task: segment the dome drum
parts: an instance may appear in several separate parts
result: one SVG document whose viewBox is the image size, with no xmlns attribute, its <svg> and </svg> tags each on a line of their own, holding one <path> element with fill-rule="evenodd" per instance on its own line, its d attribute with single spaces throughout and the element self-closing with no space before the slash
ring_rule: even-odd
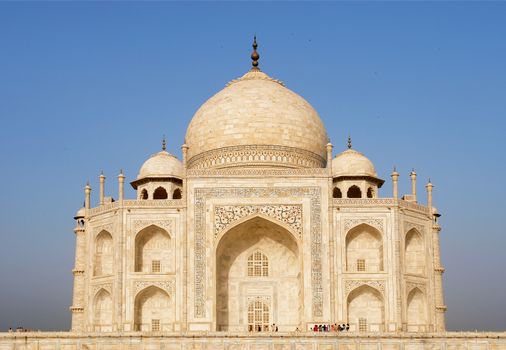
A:
<svg viewBox="0 0 506 350">
<path fill-rule="evenodd" d="M 239 146 L 225 147 L 204 152 L 193 157 L 188 162 L 187 169 L 225 168 L 226 167 L 274 167 L 297 168 L 325 168 L 326 160 L 319 155 L 305 150 L 292 147 L 273 145 L 243 145 Z"/>
</svg>

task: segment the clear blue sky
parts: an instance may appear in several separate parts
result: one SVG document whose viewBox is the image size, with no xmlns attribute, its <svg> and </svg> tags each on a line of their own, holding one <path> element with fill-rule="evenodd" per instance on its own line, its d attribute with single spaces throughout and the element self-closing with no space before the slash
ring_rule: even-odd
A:
<svg viewBox="0 0 506 350">
<path fill-rule="evenodd" d="M 143 161 L 159 149 L 162 135 L 167 134 L 169 151 L 179 155 L 187 124 L 198 107 L 228 82 L 249 70 L 252 35 L 258 34 L 261 68 L 306 98 L 319 112 L 337 151 L 345 148 L 347 134 L 352 134 L 354 146 L 374 161 L 379 175 L 387 181 L 379 195 L 391 196 L 390 171 L 395 164 L 401 175 L 401 193 L 409 190 L 408 172 L 415 166 L 420 178 L 421 201 L 425 202 L 424 185 L 430 176 L 435 184 L 434 202 L 442 214 L 442 254 L 449 329 L 506 330 L 506 262 L 505 197 L 506 151 L 505 126 L 506 96 L 506 2 L 465 2 L 219 3 L 109 2 L 55 3 L 1 2 L 0 7 L 0 182 L 3 186 L 0 201 L 0 329 L 19 326 L 46 329 L 69 329 L 74 248 L 73 215 L 83 202 L 83 187 L 89 178 L 96 202 L 99 171 L 106 173 L 108 194 L 117 196 L 116 176 L 122 167 L 131 182 Z M 133 197 L 134 191 L 128 188 L 127 195 Z"/>
</svg>

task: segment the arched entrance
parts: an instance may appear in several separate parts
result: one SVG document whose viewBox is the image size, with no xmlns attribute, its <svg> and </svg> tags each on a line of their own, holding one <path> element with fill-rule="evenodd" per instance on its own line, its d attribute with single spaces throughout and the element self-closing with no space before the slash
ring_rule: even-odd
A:
<svg viewBox="0 0 506 350">
<path fill-rule="evenodd" d="M 287 229 L 264 217 L 253 217 L 229 229 L 220 239 L 216 251 L 216 330 L 221 331 L 267 331 L 266 322 L 271 325 L 275 323 L 281 331 L 292 331 L 300 326 L 302 311 L 302 275 L 299 249 L 296 239 Z"/>
<path fill-rule="evenodd" d="M 379 291 L 367 285 L 362 285 L 351 292 L 348 296 L 347 301 L 348 321 L 354 331 L 365 332 L 378 332 L 383 331 L 384 317 L 384 308 L 383 297 Z"/>
<path fill-rule="evenodd" d="M 174 312 L 169 295 L 163 290 L 154 286 L 149 286 L 138 294 L 135 299 L 134 320 L 135 326 L 135 330 L 140 331 L 168 331 L 172 330 L 172 324 L 174 320 Z"/>
</svg>

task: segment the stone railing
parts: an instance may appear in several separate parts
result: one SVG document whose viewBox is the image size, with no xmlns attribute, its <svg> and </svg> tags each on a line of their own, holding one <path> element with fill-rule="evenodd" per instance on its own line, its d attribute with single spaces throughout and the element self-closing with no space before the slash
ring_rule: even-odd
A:
<svg viewBox="0 0 506 350">
<path fill-rule="evenodd" d="M 335 199 L 335 197 L 332 201 L 332 206 L 337 207 L 397 207 L 414 210 L 423 214 L 429 215 L 429 208 L 423 205 L 416 203 L 406 201 L 401 199 L 389 198 L 341 198 Z"/>
<path fill-rule="evenodd" d="M 402 333 L 390 333 L 320 332 L 275 332 L 253 333 L 197 332 L 107 332 L 100 333 L 62 332 L 14 332 L 12 333 L 0 333 L 0 350 L 38 349 L 65 350 L 106 349 L 110 350 L 137 349 L 206 350 L 210 349 L 217 350 L 288 350 L 292 349 L 303 350 L 360 350 L 364 349 L 385 350 L 415 349 L 420 350 L 447 349 L 470 350 L 506 350 L 506 332 L 482 332 Z"/>
<path fill-rule="evenodd" d="M 87 216 L 93 216 L 105 212 L 113 210 L 122 209 L 126 209 L 142 207 L 161 208 L 184 208 L 186 204 L 185 200 L 179 199 L 169 199 L 165 200 L 125 200 L 121 203 L 120 201 L 109 203 L 104 205 L 89 209 L 87 212 Z"/>
</svg>

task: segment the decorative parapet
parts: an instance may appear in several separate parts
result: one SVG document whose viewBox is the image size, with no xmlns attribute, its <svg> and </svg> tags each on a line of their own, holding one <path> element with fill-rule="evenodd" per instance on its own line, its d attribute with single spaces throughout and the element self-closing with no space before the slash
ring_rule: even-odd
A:
<svg viewBox="0 0 506 350">
<path fill-rule="evenodd" d="M 142 207 L 163 208 L 184 208 L 186 204 L 186 201 L 182 199 L 170 199 L 166 200 L 124 200 L 121 202 L 115 202 L 93 208 L 92 208 L 87 211 L 87 216 L 94 216 L 108 211 L 120 209 L 126 209 Z"/>
<path fill-rule="evenodd" d="M 202 169 L 232 167 L 243 166 L 274 166 L 278 167 L 282 166 L 292 168 L 325 168 L 326 160 L 317 154 L 298 148 L 275 145 L 242 145 L 240 146 L 224 147 L 201 153 L 192 157 L 188 162 L 188 169 Z"/>
<path fill-rule="evenodd" d="M 400 199 L 390 198 L 341 198 L 337 199 L 333 198 L 332 201 L 332 206 L 335 207 L 395 207 L 412 210 L 429 216 L 430 211 L 428 207 L 418 204 L 405 201 Z"/>
</svg>

